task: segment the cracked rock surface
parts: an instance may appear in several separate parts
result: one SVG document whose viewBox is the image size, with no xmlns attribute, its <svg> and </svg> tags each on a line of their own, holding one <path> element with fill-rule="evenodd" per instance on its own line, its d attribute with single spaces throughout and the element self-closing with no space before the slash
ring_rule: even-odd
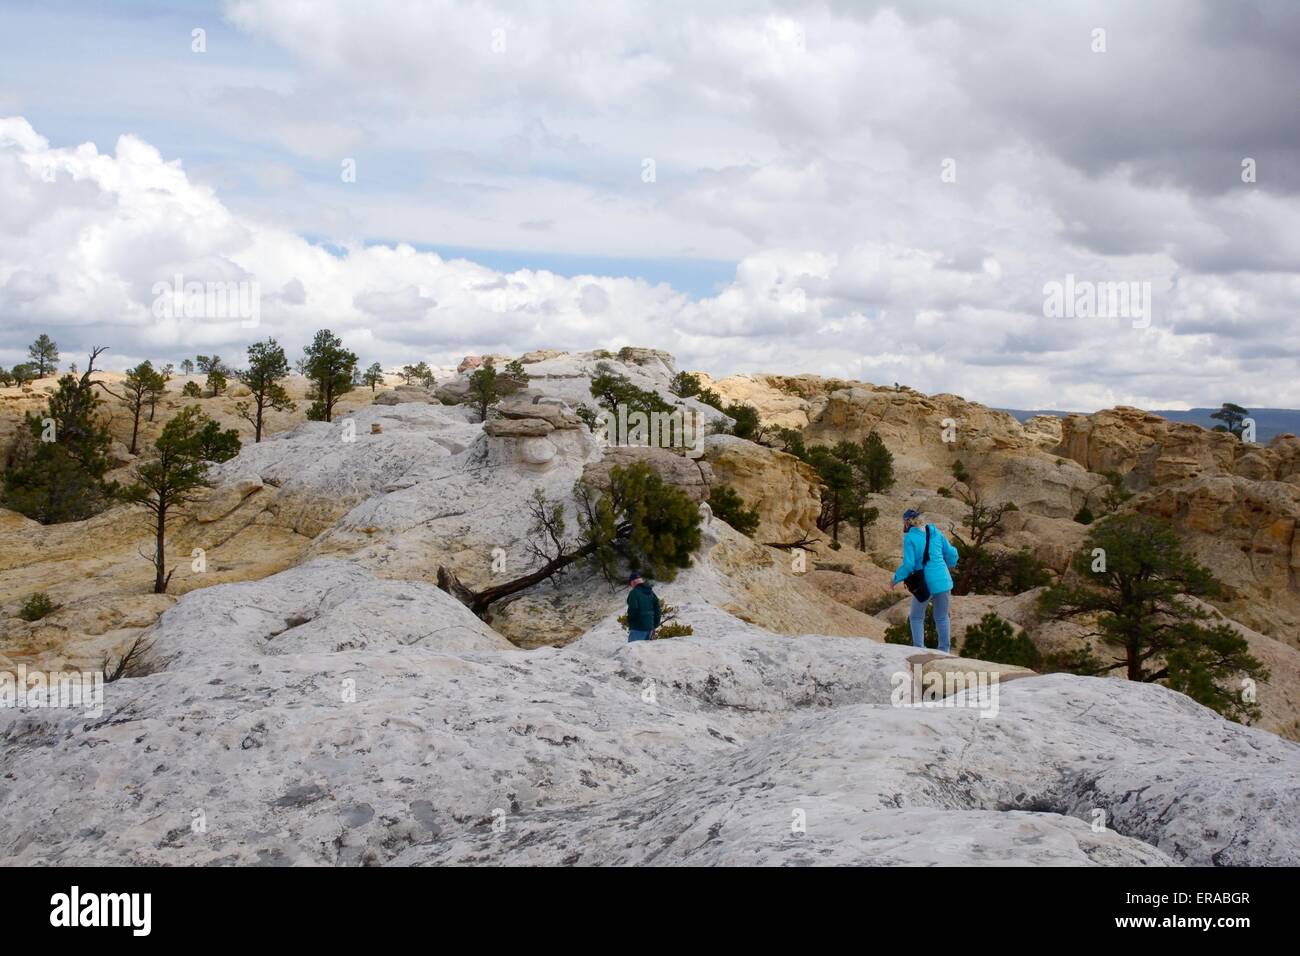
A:
<svg viewBox="0 0 1300 956">
<path fill-rule="evenodd" d="M 1232 724 L 1176 693 L 1155 686 L 1061 675 L 1020 679 L 1000 687 L 996 716 L 982 716 L 964 691 L 941 707 L 895 707 L 890 698 L 913 650 L 856 638 L 775 635 L 706 604 L 682 604 L 694 636 L 628 645 L 611 616 L 566 648 L 515 649 L 431 584 L 381 580 L 348 561 L 319 560 L 257 582 L 215 586 L 186 596 L 160 619 L 151 635 L 167 669 L 107 686 L 104 713 L 95 718 L 69 710 L 0 710 L 0 853 L 13 863 L 191 864 L 684 863 L 702 864 L 935 863 L 1276 865 L 1300 863 L 1300 747 L 1270 734 Z"/>
</svg>

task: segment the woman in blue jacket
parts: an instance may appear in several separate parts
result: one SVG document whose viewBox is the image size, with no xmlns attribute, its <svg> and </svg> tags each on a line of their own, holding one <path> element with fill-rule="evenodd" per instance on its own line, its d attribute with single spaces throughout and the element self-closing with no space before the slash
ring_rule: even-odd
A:
<svg viewBox="0 0 1300 956">
<path fill-rule="evenodd" d="M 933 615 L 938 637 L 939 651 L 946 653 L 950 650 L 950 630 L 949 599 L 954 584 L 949 571 L 957 566 L 958 553 L 938 528 L 930 524 L 929 553 L 925 554 L 926 524 L 920 511 L 908 508 L 903 514 L 903 562 L 895 573 L 892 584 L 897 585 L 918 569 L 923 569 L 926 583 L 930 593 L 929 600 L 922 602 L 913 597 L 909 617 L 913 646 L 924 648 L 924 624 L 927 604 L 933 604 Z"/>
</svg>

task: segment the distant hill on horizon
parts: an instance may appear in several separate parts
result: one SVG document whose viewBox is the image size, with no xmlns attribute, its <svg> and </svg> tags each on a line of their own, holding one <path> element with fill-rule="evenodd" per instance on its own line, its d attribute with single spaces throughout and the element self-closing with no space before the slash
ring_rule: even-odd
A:
<svg viewBox="0 0 1300 956">
<path fill-rule="evenodd" d="M 1279 434 L 1291 434 L 1300 435 L 1300 409 L 1253 408 L 1248 410 L 1256 425 L 1256 440 L 1261 444 L 1266 444 Z M 1210 417 L 1218 408 L 1195 408 L 1186 410 L 1145 409 L 1151 413 L 1173 421 L 1189 422 L 1210 429 L 1221 423 Z M 1081 412 L 1061 410 L 1030 410 L 1002 408 L 997 409 L 1011 414 L 1022 422 L 1036 415 L 1048 415 L 1063 417 L 1072 414 L 1092 414 L 1092 412 Z"/>
</svg>

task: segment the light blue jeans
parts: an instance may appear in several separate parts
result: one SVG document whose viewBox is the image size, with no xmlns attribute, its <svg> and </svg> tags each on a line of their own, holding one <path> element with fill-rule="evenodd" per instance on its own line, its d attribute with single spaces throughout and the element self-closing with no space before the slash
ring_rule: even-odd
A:
<svg viewBox="0 0 1300 956">
<path fill-rule="evenodd" d="M 933 616 L 938 638 L 938 648 L 941 652 L 948 653 L 950 649 L 950 628 L 949 601 L 951 590 L 938 593 L 933 593 L 927 602 L 921 602 L 913 598 L 910 611 L 909 618 L 913 647 L 924 648 L 925 631 L 924 627 L 927 604 L 933 604 Z"/>
<path fill-rule="evenodd" d="M 641 641 L 650 639 L 651 630 L 637 630 L 629 629 L 628 643 L 629 642 Z"/>
</svg>

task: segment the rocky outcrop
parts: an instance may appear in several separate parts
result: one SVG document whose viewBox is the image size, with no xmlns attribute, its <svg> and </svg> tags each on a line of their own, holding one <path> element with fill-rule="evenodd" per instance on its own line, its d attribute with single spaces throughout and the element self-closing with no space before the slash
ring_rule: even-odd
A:
<svg viewBox="0 0 1300 956">
<path fill-rule="evenodd" d="M 456 367 L 456 373 L 464 373 L 479 368 L 489 362 L 500 369 L 512 360 L 511 356 L 499 354 L 489 354 L 485 355 L 466 355 Z"/>
<path fill-rule="evenodd" d="M 749 507 L 757 509 L 761 522 L 754 535 L 757 540 L 768 542 L 792 542 L 817 533 L 816 523 L 821 509 L 819 480 L 815 469 L 794 456 L 729 435 L 716 435 L 705 438 L 705 458 L 711 467 L 715 482 L 731 486 Z"/>
<path fill-rule="evenodd" d="M 1149 491 L 1133 501 L 1132 508 L 1169 520 L 1199 561 L 1211 568 L 1227 588 L 1222 600 L 1216 602 L 1237 621 L 1287 640 L 1300 648 L 1300 535 L 1296 534 L 1300 515 L 1300 486 L 1286 482 L 1256 481 L 1232 474 L 1206 475 Z"/>
<path fill-rule="evenodd" d="M 584 471 L 583 478 L 602 491 L 609 487 L 609 475 L 614 466 L 626 468 L 636 463 L 644 463 L 666 483 L 684 492 L 697 504 L 707 499 L 714 479 L 710 464 L 702 459 L 692 459 L 668 449 L 635 445 L 607 446 L 600 460 L 589 464 Z"/>
</svg>

